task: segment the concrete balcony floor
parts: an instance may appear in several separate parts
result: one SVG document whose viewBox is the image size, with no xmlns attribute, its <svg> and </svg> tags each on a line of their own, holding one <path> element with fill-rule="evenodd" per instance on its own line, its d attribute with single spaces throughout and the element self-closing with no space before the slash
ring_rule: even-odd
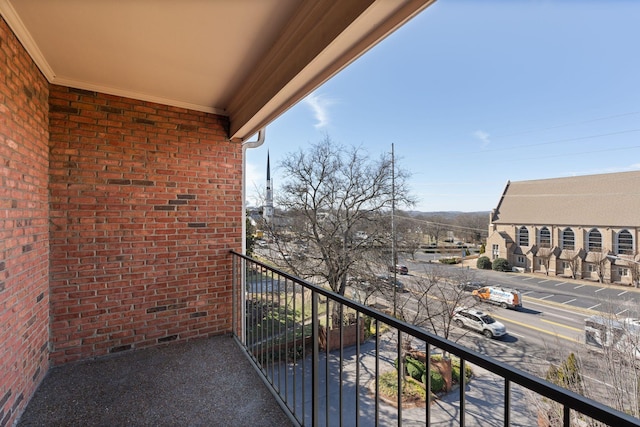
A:
<svg viewBox="0 0 640 427">
<path fill-rule="evenodd" d="M 35 394 L 19 421 L 18 426 L 244 426 L 286 426 L 292 424 L 262 381 L 233 338 L 228 335 L 124 353 L 108 357 L 52 368 Z"/>
</svg>

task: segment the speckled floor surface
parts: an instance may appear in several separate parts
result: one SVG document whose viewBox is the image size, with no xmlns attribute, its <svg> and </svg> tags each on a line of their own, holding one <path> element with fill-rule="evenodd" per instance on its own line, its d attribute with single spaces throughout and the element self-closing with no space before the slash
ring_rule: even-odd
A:
<svg viewBox="0 0 640 427">
<path fill-rule="evenodd" d="M 105 358 L 57 367 L 50 371 L 19 420 L 18 426 L 271 426 L 288 426 L 292 425 L 232 337 L 222 336 L 185 343 L 136 351 Z"/>
</svg>

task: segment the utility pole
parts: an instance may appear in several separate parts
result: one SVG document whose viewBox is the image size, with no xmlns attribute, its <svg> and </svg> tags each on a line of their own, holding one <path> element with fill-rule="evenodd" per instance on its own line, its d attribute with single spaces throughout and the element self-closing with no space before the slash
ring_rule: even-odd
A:
<svg viewBox="0 0 640 427">
<path fill-rule="evenodd" d="M 394 147 L 393 142 L 391 145 L 391 161 L 392 195 L 391 224 L 392 250 L 391 249 L 392 261 L 391 265 L 392 267 L 393 306 L 393 316 L 396 317 L 397 311 L 397 290 L 396 251 L 396 243 L 395 220 L 395 170 Z"/>
</svg>

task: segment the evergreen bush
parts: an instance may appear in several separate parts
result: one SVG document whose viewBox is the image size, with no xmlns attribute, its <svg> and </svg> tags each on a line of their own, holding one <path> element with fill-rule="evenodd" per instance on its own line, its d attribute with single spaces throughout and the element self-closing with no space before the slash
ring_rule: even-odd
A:
<svg viewBox="0 0 640 427">
<path fill-rule="evenodd" d="M 511 268 L 508 261 L 506 259 L 502 258 L 497 258 L 493 261 L 492 265 L 492 269 L 495 271 L 500 271 L 502 272 L 511 271 Z"/>
<path fill-rule="evenodd" d="M 479 269 L 489 270 L 492 269 L 492 263 L 490 259 L 486 256 L 482 256 L 477 259 L 476 267 Z"/>
</svg>

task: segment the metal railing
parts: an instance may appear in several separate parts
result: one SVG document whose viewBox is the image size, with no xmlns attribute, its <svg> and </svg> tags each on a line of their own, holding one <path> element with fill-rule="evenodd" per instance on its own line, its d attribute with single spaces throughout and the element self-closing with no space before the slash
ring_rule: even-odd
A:
<svg viewBox="0 0 640 427">
<path fill-rule="evenodd" d="M 640 420 L 558 386 L 397 319 L 392 316 L 308 282 L 233 251 L 233 309 L 234 335 L 282 407 L 295 424 L 311 426 L 332 425 L 374 426 L 383 425 L 477 425 L 620 426 L 640 426 Z M 434 364 L 432 354 L 438 353 L 447 355 L 456 385 L 446 394 L 435 395 L 427 392 L 415 398 L 396 391 L 409 389 L 408 382 L 396 372 L 406 372 L 405 362 L 407 353 L 424 355 L 426 367 Z M 435 382 L 443 382 L 431 366 L 420 382 L 425 390 L 431 390 Z"/>
</svg>

